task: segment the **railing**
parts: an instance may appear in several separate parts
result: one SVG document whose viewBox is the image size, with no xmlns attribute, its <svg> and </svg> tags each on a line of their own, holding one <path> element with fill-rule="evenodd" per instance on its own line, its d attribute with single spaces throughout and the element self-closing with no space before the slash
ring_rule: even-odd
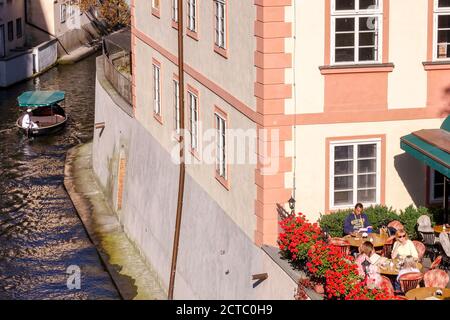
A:
<svg viewBox="0 0 450 320">
<path fill-rule="evenodd" d="M 122 98 L 132 106 L 132 86 L 131 75 L 124 72 L 119 71 L 119 67 L 116 62 L 119 60 L 123 61 L 126 60 L 130 61 L 130 57 L 129 53 L 122 52 L 119 57 L 116 55 L 112 55 L 108 56 L 104 54 L 103 56 L 105 77 L 111 84 L 116 90 Z M 130 65 L 128 62 L 128 69 Z"/>
</svg>

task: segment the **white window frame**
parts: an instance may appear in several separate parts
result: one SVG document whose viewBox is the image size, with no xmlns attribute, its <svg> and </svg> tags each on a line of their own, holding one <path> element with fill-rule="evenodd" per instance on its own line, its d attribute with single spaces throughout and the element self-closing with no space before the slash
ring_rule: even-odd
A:
<svg viewBox="0 0 450 320">
<path fill-rule="evenodd" d="M 381 164 L 382 160 L 381 157 L 381 138 L 374 139 L 363 139 L 359 140 L 335 141 L 330 142 L 329 149 L 330 154 L 329 177 L 329 195 L 330 201 L 329 206 L 331 210 L 335 210 L 351 208 L 357 203 L 362 201 L 358 201 L 357 196 L 358 187 L 357 180 L 358 175 L 357 168 L 358 164 L 357 157 L 358 145 L 371 144 L 376 144 L 377 148 L 376 157 L 376 197 L 375 202 L 363 203 L 366 206 L 375 205 L 380 204 L 381 194 Z M 335 152 L 334 148 L 337 146 L 349 146 L 353 144 L 353 202 L 347 205 L 334 205 L 334 180 L 335 176 L 334 172 L 335 166 Z M 364 159 L 366 158 L 359 158 L 359 160 Z"/>
<path fill-rule="evenodd" d="M 179 96 L 179 89 L 180 91 L 179 85 L 179 81 L 174 79 L 173 81 L 174 97 L 174 116 L 175 128 L 175 132 L 177 136 L 180 135 L 181 131 L 180 126 L 180 115 Z"/>
<path fill-rule="evenodd" d="M 227 150 L 226 146 L 227 140 L 226 136 L 227 124 L 227 119 L 222 116 L 216 112 L 215 114 L 216 128 L 216 171 L 217 175 L 227 181 L 228 170 L 227 169 Z"/>
<path fill-rule="evenodd" d="M 161 116 L 161 69 L 159 65 L 153 64 L 153 90 L 154 110 L 154 114 L 160 116 Z"/>
<path fill-rule="evenodd" d="M 177 24 L 178 22 L 178 0 L 172 0 L 172 21 L 176 22 Z"/>
<path fill-rule="evenodd" d="M 189 102 L 190 118 L 190 129 L 191 145 L 191 149 L 194 151 L 198 151 L 199 147 L 198 134 L 199 130 L 198 125 L 199 127 L 198 100 L 198 96 L 194 93 L 190 91 L 188 91 Z"/>
<path fill-rule="evenodd" d="M 336 0 L 331 0 L 331 22 L 330 39 L 331 43 L 330 48 L 330 63 L 333 65 L 364 64 L 377 64 L 382 63 L 383 51 L 383 10 L 384 0 L 379 0 L 379 9 L 359 10 L 336 10 Z M 335 56 L 336 50 L 335 46 L 336 28 L 336 18 L 355 18 L 355 46 L 354 50 L 355 52 L 354 61 L 335 62 L 336 57 Z M 378 50 L 376 59 L 373 61 L 359 61 L 359 46 L 356 45 L 359 43 L 359 19 L 364 17 L 373 17 L 377 18 L 378 28 Z M 359 8 L 359 0 L 355 0 L 355 7 Z"/>
<path fill-rule="evenodd" d="M 435 196 L 435 185 L 436 187 L 435 178 L 435 170 L 431 168 L 430 167 L 429 187 L 430 193 L 429 195 L 430 203 L 442 203 L 443 201 L 443 197 L 437 198 Z M 449 198 L 450 200 L 450 196 L 449 194 Z M 443 186 L 443 183 L 442 184 Z"/>
<path fill-rule="evenodd" d="M 66 3 L 62 3 L 60 6 L 60 23 L 65 23 L 67 18 L 67 5 Z"/>
<path fill-rule="evenodd" d="M 433 61 L 450 61 L 450 57 L 446 58 L 438 58 L 437 42 L 438 36 L 438 20 L 439 16 L 444 15 L 449 15 L 450 17 L 450 7 L 444 8 L 439 8 L 438 5 L 438 0 L 434 0 L 433 27 Z"/>
<path fill-rule="evenodd" d="M 227 13 L 227 5 L 226 0 L 214 0 L 215 20 L 215 44 L 220 48 L 227 49 L 227 18 L 228 20 Z M 222 7 L 222 11 L 218 8 Z M 223 16 L 220 15 L 223 14 Z"/>
<path fill-rule="evenodd" d="M 197 7 L 198 3 L 196 2 L 199 0 L 188 0 L 188 17 L 187 28 L 191 31 L 196 33 L 197 31 L 197 24 L 198 20 L 197 13 Z"/>
</svg>

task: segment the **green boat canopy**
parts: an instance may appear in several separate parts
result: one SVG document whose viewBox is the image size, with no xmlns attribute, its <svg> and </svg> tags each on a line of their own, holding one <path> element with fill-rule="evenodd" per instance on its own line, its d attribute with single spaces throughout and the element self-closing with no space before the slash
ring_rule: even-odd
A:
<svg viewBox="0 0 450 320">
<path fill-rule="evenodd" d="M 18 98 L 18 103 L 20 107 L 43 107 L 50 106 L 64 100 L 65 98 L 65 92 L 61 91 L 29 91 L 21 94 Z"/>
<path fill-rule="evenodd" d="M 436 129 L 422 130 L 414 132 L 401 138 L 401 148 L 409 154 L 433 169 L 439 172 L 448 178 L 450 178 L 450 117 L 449 115 L 442 125 L 440 129 Z"/>
</svg>

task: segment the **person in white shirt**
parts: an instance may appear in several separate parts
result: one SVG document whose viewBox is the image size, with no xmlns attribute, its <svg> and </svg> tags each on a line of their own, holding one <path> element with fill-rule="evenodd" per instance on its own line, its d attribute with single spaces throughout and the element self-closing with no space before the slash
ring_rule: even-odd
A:
<svg viewBox="0 0 450 320">
<path fill-rule="evenodd" d="M 394 259 L 399 258 L 403 259 L 408 256 L 412 256 L 413 258 L 418 259 L 418 253 L 412 241 L 408 239 L 408 235 L 406 233 L 403 229 L 397 231 L 395 236 L 396 238 L 391 255 L 393 260 Z"/>
<path fill-rule="evenodd" d="M 22 123 L 21 124 L 22 128 L 27 129 L 33 128 L 38 128 L 38 125 L 32 121 L 30 115 L 32 111 L 31 109 L 28 109 L 27 112 L 22 119 Z"/>
</svg>

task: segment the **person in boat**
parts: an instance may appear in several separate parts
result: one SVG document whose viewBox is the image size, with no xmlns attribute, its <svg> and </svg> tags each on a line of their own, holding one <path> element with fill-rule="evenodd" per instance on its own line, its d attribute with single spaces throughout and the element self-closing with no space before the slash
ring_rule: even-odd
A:
<svg viewBox="0 0 450 320">
<path fill-rule="evenodd" d="M 38 128 L 38 124 L 32 121 L 30 116 L 32 111 L 31 109 L 28 109 L 26 114 L 24 116 L 22 120 L 21 126 L 26 129 L 34 129 Z"/>
</svg>

